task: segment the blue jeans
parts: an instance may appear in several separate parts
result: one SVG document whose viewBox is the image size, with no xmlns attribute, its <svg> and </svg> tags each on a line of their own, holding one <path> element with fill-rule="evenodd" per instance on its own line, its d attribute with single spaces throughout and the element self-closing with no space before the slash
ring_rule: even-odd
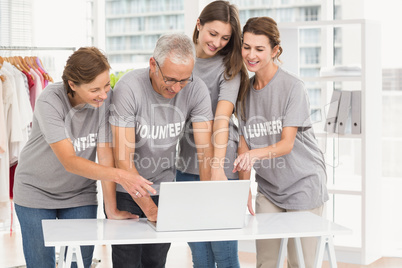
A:
<svg viewBox="0 0 402 268">
<path fill-rule="evenodd" d="M 214 241 L 212 242 L 189 242 L 188 244 L 191 249 L 192 254 L 193 266 L 195 268 L 240 268 L 240 265 L 238 257 L 238 241 Z M 176 181 L 199 181 L 200 179 L 199 175 L 190 174 L 177 171 L 176 176 Z"/>
<path fill-rule="evenodd" d="M 55 247 L 45 247 L 42 228 L 42 219 L 76 219 L 97 218 L 97 205 L 92 205 L 77 207 L 62 209 L 39 209 L 26 207 L 15 204 L 15 209 L 21 228 L 24 254 L 27 268 L 35 268 L 39 267 L 44 268 L 53 268 L 56 266 L 55 261 Z M 84 265 L 87 268 L 91 267 L 94 246 L 81 246 L 81 251 L 83 259 Z M 72 267 L 77 267 L 75 262 L 72 263 Z"/>
<path fill-rule="evenodd" d="M 114 268 L 161 268 L 165 267 L 168 251 L 170 247 L 170 243 L 164 243 L 162 244 L 146 244 L 124 245 L 112 245 L 112 260 Z M 146 217 L 144 213 L 128 193 L 116 192 L 117 209 L 124 211 L 128 211 L 142 218 Z M 159 196 L 152 196 L 153 201 L 158 205 Z"/>
</svg>

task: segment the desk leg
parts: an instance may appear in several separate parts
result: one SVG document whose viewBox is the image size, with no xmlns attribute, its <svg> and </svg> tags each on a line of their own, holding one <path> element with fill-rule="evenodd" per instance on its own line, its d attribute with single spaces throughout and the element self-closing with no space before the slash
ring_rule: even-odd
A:
<svg viewBox="0 0 402 268">
<path fill-rule="evenodd" d="M 331 235 L 327 235 L 329 236 L 324 236 L 318 237 L 318 239 L 316 255 L 315 263 L 314 267 L 318 267 L 317 268 L 321 267 L 323 261 L 324 255 L 326 248 L 328 251 L 328 255 L 330 263 L 330 267 L 333 268 L 337 268 L 333 239 Z"/>
<path fill-rule="evenodd" d="M 84 268 L 82 255 L 81 253 L 80 246 L 68 246 L 67 250 L 66 261 L 66 267 L 71 267 L 71 263 L 73 258 L 74 253 L 75 254 L 77 265 L 78 268 Z M 64 255 L 63 253 L 63 257 L 64 259 Z M 60 260 L 59 261 L 60 263 Z"/>
<path fill-rule="evenodd" d="M 305 265 L 303 252 L 301 243 L 301 239 L 300 237 L 296 237 L 294 238 L 295 242 L 296 252 L 298 260 L 299 266 L 301 268 L 305 268 Z"/>
<path fill-rule="evenodd" d="M 334 247 L 333 238 L 332 236 L 328 236 L 327 241 L 328 254 L 330 263 L 330 267 L 333 268 L 337 268 L 337 264 L 336 260 L 335 251 Z"/>
<path fill-rule="evenodd" d="M 60 249 L 59 258 L 57 267 L 59 268 L 63 268 L 65 267 L 64 264 L 64 259 L 66 248 L 65 246 L 61 246 Z"/>
<path fill-rule="evenodd" d="M 285 258 L 287 251 L 288 238 L 282 238 L 281 241 L 280 248 L 277 265 L 277 268 L 283 268 Z M 295 242 L 296 252 L 298 260 L 299 266 L 301 268 L 305 268 L 305 264 L 304 259 L 302 247 L 300 237 L 296 237 L 295 239 L 294 237 Z"/>
<path fill-rule="evenodd" d="M 285 258 L 287 250 L 288 238 L 282 238 L 281 241 L 279 254 L 277 264 L 277 268 L 283 268 Z"/>
</svg>

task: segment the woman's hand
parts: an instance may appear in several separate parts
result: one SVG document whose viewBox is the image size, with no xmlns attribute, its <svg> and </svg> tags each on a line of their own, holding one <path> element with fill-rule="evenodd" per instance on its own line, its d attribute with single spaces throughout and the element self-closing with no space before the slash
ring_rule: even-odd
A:
<svg viewBox="0 0 402 268">
<path fill-rule="evenodd" d="M 235 160 L 234 163 L 234 167 L 233 172 L 240 171 L 247 171 L 245 172 L 251 171 L 252 168 L 254 164 L 258 159 L 254 154 L 254 150 L 251 150 L 239 155 Z"/>
<path fill-rule="evenodd" d="M 118 182 L 134 199 L 137 198 L 148 196 L 150 196 L 149 192 L 153 194 L 156 194 L 156 190 L 151 187 L 153 183 L 147 180 L 138 174 L 137 174 L 120 169 L 119 178 Z"/>
<path fill-rule="evenodd" d="M 250 214 L 254 216 L 255 214 L 254 209 L 253 211 L 252 198 L 252 193 L 250 188 L 249 193 L 247 205 L 248 209 L 250 213 Z"/>
<path fill-rule="evenodd" d="M 131 213 L 127 211 L 121 211 L 117 209 L 113 210 L 115 211 L 106 211 L 107 218 L 110 219 L 118 220 L 129 219 L 138 219 L 139 217 L 140 216 Z"/>
</svg>

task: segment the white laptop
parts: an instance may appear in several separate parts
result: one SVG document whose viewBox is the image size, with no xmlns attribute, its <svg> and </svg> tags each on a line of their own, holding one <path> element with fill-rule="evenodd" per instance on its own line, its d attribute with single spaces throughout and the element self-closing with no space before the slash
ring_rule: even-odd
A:
<svg viewBox="0 0 402 268">
<path fill-rule="evenodd" d="M 250 184 L 250 180 L 232 180 L 228 181 L 196 181 L 174 182 L 162 182 L 160 187 L 157 222 L 147 221 L 157 231 L 168 231 L 203 230 L 220 229 L 243 228 L 245 221 L 246 210 Z"/>
</svg>

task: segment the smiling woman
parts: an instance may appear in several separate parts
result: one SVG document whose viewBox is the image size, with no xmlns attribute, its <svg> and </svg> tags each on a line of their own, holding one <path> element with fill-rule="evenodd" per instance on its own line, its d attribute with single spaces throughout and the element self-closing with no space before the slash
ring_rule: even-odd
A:
<svg viewBox="0 0 402 268">
<path fill-rule="evenodd" d="M 127 171 L 114 168 L 114 164 L 111 146 L 111 133 L 108 119 L 111 93 L 110 88 L 109 70 L 110 66 L 104 54 L 94 47 L 83 47 L 72 54 L 68 60 L 62 77 L 63 81 L 48 85 L 41 94 L 36 103 L 30 138 L 21 153 L 15 177 L 14 194 L 15 209 L 20 223 L 23 242 L 23 246 L 27 267 L 55 267 L 55 249 L 50 247 L 44 247 L 41 219 L 62 219 L 97 218 L 97 199 L 96 180 L 111 181 L 120 183 L 135 198 L 148 195 L 148 191 L 155 193 L 148 181 Z M 92 260 L 93 247 L 82 247 L 82 254 L 84 259 L 85 267 L 90 267 Z M 96 155 L 99 163 L 94 163 Z M 137 218 L 133 214 L 128 218 Z"/>
<path fill-rule="evenodd" d="M 110 89 L 110 81 L 109 72 L 110 66 L 105 56 L 96 48 L 92 47 L 93 48 L 82 48 L 71 56 L 62 76 L 64 85 L 67 90 L 67 94 L 70 102 L 73 107 L 78 105 L 87 103 L 95 107 L 100 107 L 107 98 L 107 94 Z M 88 68 L 87 64 L 93 66 L 92 68 Z"/>
<path fill-rule="evenodd" d="M 71 89 L 71 93 L 68 95 L 71 103 L 74 107 L 78 105 L 87 103 L 97 108 L 101 106 L 107 98 L 107 94 L 111 88 L 110 85 L 109 71 L 105 71 L 97 76 L 94 81 L 87 84 L 76 84 L 69 80 L 68 84 Z"/>
</svg>

